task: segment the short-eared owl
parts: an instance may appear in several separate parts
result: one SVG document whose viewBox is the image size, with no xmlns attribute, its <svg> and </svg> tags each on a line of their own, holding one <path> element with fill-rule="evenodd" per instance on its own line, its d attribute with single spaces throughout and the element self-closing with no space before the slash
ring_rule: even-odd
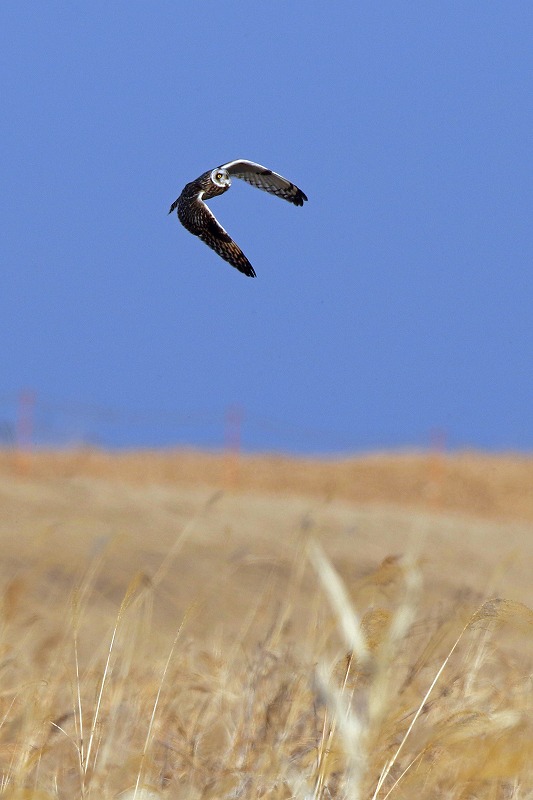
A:
<svg viewBox="0 0 533 800">
<path fill-rule="evenodd" d="M 245 160 L 234 160 L 205 173 L 185 186 L 177 200 L 171 205 L 169 214 L 177 208 L 178 218 L 186 229 L 201 239 L 225 260 L 249 277 L 255 277 L 256 274 L 251 264 L 238 246 L 218 222 L 204 201 L 224 193 L 230 188 L 232 175 L 260 189 L 282 198 L 300 207 L 308 198 L 298 187 L 280 175 L 256 163 Z"/>
</svg>

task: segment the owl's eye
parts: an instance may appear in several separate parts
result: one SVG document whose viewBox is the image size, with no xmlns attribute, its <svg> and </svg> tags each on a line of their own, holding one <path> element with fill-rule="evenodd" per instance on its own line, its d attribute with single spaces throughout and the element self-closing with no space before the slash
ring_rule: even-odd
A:
<svg viewBox="0 0 533 800">
<path fill-rule="evenodd" d="M 223 175 L 220 171 L 216 176 L 218 180 L 222 179 Z"/>
</svg>

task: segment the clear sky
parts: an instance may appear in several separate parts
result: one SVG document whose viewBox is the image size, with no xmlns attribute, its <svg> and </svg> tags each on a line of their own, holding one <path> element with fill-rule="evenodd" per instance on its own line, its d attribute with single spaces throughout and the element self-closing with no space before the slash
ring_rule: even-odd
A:
<svg viewBox="0 0 533 800">
<path fill-rule="evenodd" d="M 0 433 L 11 430 L 20 391 L 34 392 L 34 439 L 42 443 L 88 441 L 110 446 L 194 444 L 220 446 L 228 408 L 240 409 L 245 449 L 327 453 L 425 446 L 439 430 L 450 447 L 533 450 L 533 230 L 533 4 L 529 2 L 297 2 L 25 2 L 0 3 L 1 123 Z M 185 183 L 219 164 L 237 158 L 253 159 L 288 177 L 305 191 L 310 201 L 300 209 L 234 180 L 230 192 L 211 201 L 211 209 L 247 255 L 259 277 L 248 280 L 166 214 Z"/>
</svg>

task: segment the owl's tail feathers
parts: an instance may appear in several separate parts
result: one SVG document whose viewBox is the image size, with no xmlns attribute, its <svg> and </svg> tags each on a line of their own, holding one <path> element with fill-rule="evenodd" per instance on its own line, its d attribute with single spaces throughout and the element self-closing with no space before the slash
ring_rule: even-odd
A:
<svg viewBox="0 0 533 800">
<path fill-rule="evenodd" d="M 171 214 L 176 208 L 177 207 L 179 198 L 172 203 L 172 204 L 169 210 L 168 214 Z"/>
</svg>

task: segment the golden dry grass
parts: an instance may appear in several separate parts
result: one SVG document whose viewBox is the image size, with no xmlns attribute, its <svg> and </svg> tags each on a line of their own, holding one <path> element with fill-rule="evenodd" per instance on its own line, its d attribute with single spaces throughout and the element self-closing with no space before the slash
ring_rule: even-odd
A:
<svg viewBox="0 0 533 800">
<path fill-rule="evenodd" d="M 133 798 L 287 798 L 503 798 L 529 797 L 533 791 L 531 556 L 532 538 L 531 460 L 474 456 L 383 456 L 336 464 L 297 461 L 184 454 L 115 456 L 99 453 L 4 455 L 0 461 L 1 620 L 0 770 L 5 798 Z"/>
</svg>

